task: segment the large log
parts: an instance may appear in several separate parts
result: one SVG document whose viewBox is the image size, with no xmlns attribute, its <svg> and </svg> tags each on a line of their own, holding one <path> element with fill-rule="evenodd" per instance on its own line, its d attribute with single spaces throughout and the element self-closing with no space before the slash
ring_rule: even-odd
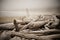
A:
<svg viewBox="0 0 60 40">
<path fill-rule="evenodd" d="M 60 34 L 60 30 L 56 29 L 49 29 L 51 30 L 47 30 L 37 31 L 30 31 L 26 33 L 33 34 L 42 34 L 47 35 L 56 34 Z"/>
<path fill-rule="evenodd" d="M 34 34 L 39 36 L 46 35 L 58 34 L 60 34 L 60 30 L 56 29 L 52 29 L 48 30 L 44 30 L 36 31 L 24 30 L 20 32 L 24 33 L 28 34 L 26 33 L 30 34 Z"/>
<path fill-rule="evenodd" d="M 60 40 L 60 34 L 55 34 L 51 35 L 41 36 L 39 37 L 46 40 Z"/>
<path fill-rule="evenodd" d="M 12 35 L 19 36 L 19 37 L 31 39 L 31 38 L 35 39 L 39 39 L 39 36 L 37 36 L 33 34 L 27 34 L 21 33 L 15 32 L 17 33 L 13 33 Z"/>
<path fill-rule="evenodd" d="M 38 32 L 42 35 L 39 36 L 32 33 L 31 34 L 27 33 L 21 32 L 9 31 L 3 32 L 0 37 L 0 39 L 3 39 L 4 40 L 8 38 L 9 40 L 11 37 L 12 36 L 16 36 L 29 39 L 36 39 L 40 40 L 50 38 L 48 39 L 53 38 L 60 38 L 60 34 L 56 33 L 58 34 L 55 34 L 47 35 L 51 32 L 55 32 L 55 31 L 60 33 L 60 31 L 58 30 L 56 31 L 55 29 L 54 31 L 50 30 L 51 31 L 48 30 L 44 32 L 40 31 L 42 32 Z M 43 33 L 48 33 L 46 35 Z M 36 33 L 38 33 L 37 31 Z M 30 32 L 31 32 L 31 31 L 30 30 Z M 35 33 L 35 32 L 34 31 L 34 33 Z"/>
<path fill-rule="evenodd" d="M 33 32 L 31 34 L 27 33 L 22 33 L 24 32 L 20 33 L 22 32 L 19 33 L 17 32 L 13 33 L 15 32 L 12 33 L 13 35 L 21 37 L 31 39 L 29 38 L 36 39 L 43 39 L 43 37 L 48 38 L 49 37 L 50 38 L 55 38 L 59 37 L 60 39 L 60 31 L 58 30 L 49 30 L 51 31 L 48 30 L 44 32 L 40 31 L 42 32 L 39 32 L 40 33 L 42 34 L 39 36 L 38 36 L 34 34 L 33 33 Z M 53 32 L 51 35 L 50 37 L 50 34 L 48 33 Z M 58 33 L 54 35 L 53 33 L 57 33 L 56 32 Z M 37 33 L 39 33 L 38 32 L 34 32 L 35 33 Z M 47 36 L 48 34 L 48 37 L 45 37 Z M 42 37 L 41 38 L 41 36 L 42 36 Z"/>
<path fill-rule="evenodd" d="M 0 24 L 0 30 L 10 30 L 14 29 L 14 24 L 12 23 L 6 23 L 4 24 Z"/>
<path fill-rule="evenodd" d="M 17 36 L 30 39 L 36 39 L 41 40 L 49 38 L 49 39 L 56 38 L 60 38 L 60 34 L 49 35 L 45 36 L 37 36 L 33 34 L 24 34 L 18 33 L 20 34 L 16 33 L 13 35 Z"/>
<path fill-rule="evenodd" d="M 31 22 L 26 25 L 19 30 L 23 30 L 27 28 L 32 29 L 36 29 L 34 30 L 41 28 L 42 28 L 42 26 L 46 24 L 48 21 L 47 19 L 47 21 L 43 21 Z"/>
</svg>

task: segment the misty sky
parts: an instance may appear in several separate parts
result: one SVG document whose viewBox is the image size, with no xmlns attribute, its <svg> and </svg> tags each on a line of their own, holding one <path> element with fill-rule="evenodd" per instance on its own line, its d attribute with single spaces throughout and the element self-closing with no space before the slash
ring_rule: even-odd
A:
<svg viewBox="0 0 60 40">
<path fill-rule="evenodd" d="M 26 12 L 26 8 L 34 10 L 33 9 L 35 10 L 37 9 L 41 9 L 54 8 L 58 8 L 59 6 L 58 0 L 0 0 L 0 16 L 14 16 L 18 15 L 19 16 L 25 14 L 23 15 L 27 15 Z M 35 12 L 38 13 L 40 12 Z M 30 13 L 31 13 L 31 12 L 30 11 Z"/>
</svg>

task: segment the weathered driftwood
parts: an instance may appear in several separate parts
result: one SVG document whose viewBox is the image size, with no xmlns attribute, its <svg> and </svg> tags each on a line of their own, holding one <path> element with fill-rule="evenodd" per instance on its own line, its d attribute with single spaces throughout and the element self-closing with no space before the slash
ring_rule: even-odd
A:
<svg viewBox="0 0 60 40">
<path fill-rule="evenodd" d="M 49 20 L 43 21 L 35 21 L 37 22 L 34 21 L 28 22 L 28 24 L 25 23 L 27 22 L 20 21 L 22 22 L 17 22 L 17 20 L 14 20 L 14 24 L 17 31 L 18 29 L 18 24 L 22 24 L 20 25 L 25 24 L 26 24 L 26 25 L 21 28 L 20 30 L 23 30 L 27 28 L 32 29 L 38 29 L 39 27 L 42 28 L 40 27 L 44 25 L 49 22 L 47 21 Z"/>
<path fill-rule="evenodd" d="M 22 33 L 30 34 L 34 34 L 39 36 L 48 35 L 56 34 L 60 34 L 60 30 L 50 29 L 52 30 L 48 30 L 36 31 L 29 31 L 25 30 L 27 31 L 22 31 Z"/>
<path fill-rule="evenodd" d="M 27 22 L 19 20 L 14 19 L 13 23 L 15 24 L 19 24 L 24 25 L 30 22 Z"/>
<path fill-rule="evenodd" d="M 45 36 L 37 36 L 33 34 L 26 34 L 18 33 L 14 33 L 15 36 L 17 36 L 30 39 L 41 39 L 39 40 L 46 38 L 44 39 L 51 38 L 60 38 L 60 34 L 51 35 Z"/>
<path fill-rule="evenodd" d="M 22 33 L 30 34 L 34 34 L 39 36 L 48 35 L 56 34 L 60 34 L 60 30 L 54 29 L 50 29 L 52 30 L 48 30 L 36 31 L 29 31 L 25 30 L 27 31 L 22 31 Z"/>
<path fill-rule="evenodd" d="M 56 26 L 59 24 L 59 19 L 58 19 L 54 16 L 54 19 L 53 20 L 51 19 L 50 20 L 46 20 L 46 21 L 37 21 L 35 22 L 35 21 L 33 21 L 27 24 L 28 24 L 21 28 L 20 30 L 23 30 L 27 28 L 31 29 L 31 30 L 34 29 L 34 30 L 37 30 L 37 29 L 42 28 L 43 25 L 45 25 L 45 27 L 48 27 L 53 29 L 53 28 L 56 28 Z M 25 22 L 21 21 L 20 22 L 17 22 L 17 20 L 14 20 L 15 27 L 17 31 L 19 28 L 18 28 L 18 24 L 26 24 Z M 54 21 L 54 20 L 56 20 Z M 46 24 L 46 25 L 45 25 Z"/>
<path fill-rule="evenodd" d="M 27 28 L 32 29 L 37 29 L 42 28 L 42 26 L 46 24 L 48 21 L 39 21 L 35 22 L 31 22 L 26 25 L 19 30 L 23 30 Z"/>
<path fill-rule="evenodd" d="M 60 40 L 60 34 L 53 34 L 53 35 L 41 36 L 39 37 L 43 40 L 58 40 L 59 39 Z"/>
<path fill-rule="evenodd" d="M 11 37 L 11 32 L 5 31 L 3 32 L 2 32 L 0 36 L 0 40 L 9 40 Z"/>
<path fill-rule="evenodd" d="M 19 33 L 15 32 L 17 33 L 13 33 L 13 35 L 18 36 L 24 38 L 28 38 L 29 39 L 33 38 L 36 39 L 40 39 L 38 38 L 40 37 L 33 34 L 29 34 Z"/>
<path fill-rule="evenodd" d="M 21 37 L 31 39 L 29 38 L 37 39 L 41 39 L 41 36 L 42 34 L 43 36 L 42 35 L 42 39 L 45 35 L 46 38 L 45 34 L 46 35 L 48 35 L 50 34 L 48 33 L 53 32 L 51 35 L 52 36 L 48 36 L 47 39 L 48 37 L 51 38 L 57 38 L 55 37 L 60 36 L 59 32 L 60 34 L 60 31 L 58 30 L 52 30 L 54 31 L 50 30 L 51 31 L 48 30 L 44 32 L 41 32 L 43 31 L 39 32 L 40 33 L 41 33 L 41 35 L 39 36 L 38 36 L 34 34 L 24 33 L 12 32 L 13 35 Z M 55 34 L 57 32 L 58 32 L 57 35 L 53 35 L 54 32 Z M 35 32 L 35 33 L 39 33 L 38 32 Z"/>
<path fill-rule="evenodd" d="M 32 37 L 33 34 L 29 36 L 29 34 L 25 35 L 27 34 L 17 32 L 9 31 L 4 31 L 0 36 L 0 40 L 8 40 L 12 37 L 11 36 L 15 35 L 13 36 L 18 36 L 24 38 L 32 38 Z M 35 38 L 35 34 L 34 37 L 33 38 Z"/>
<path fill-rule="evenodd" d="M 13 21 L 16 31 L 19 31 L 23 26 L 22 25 L 25 25 L 26 23 L 22 21 L 18 21 L 14 19 L 14 22 Z M 22 26 L 22 27 L 21 26 Z"/>
<path fill-rule="evenodd" d="M 43 35 L 55 34 L 59 33 L 60 35 L 60 30 L 56 29 L 49 29 L 51 30 L 47 30 L 37 31 L 30 31 L 26 33 L 33 34 L 45 34 Z"/>
<path fill-rule="evenodd" d="M 57 24 L 58 26 L 60 21 L 56 16 L 52 16 L 54 17 L 53 21 L 52 18 L 45 26 L 49 27 L 50 29 L 54 29 L 55 28 L 56 30 L 57 26 Z"/>
<path fill-rule="evenodd" d="M 49 35 L 43 36 L 45 35 L 41 36 L 37 36 L 33 34 L 28 34 L 22 33 L 14 32 L 10 31 L 12 32 L 7 32 L 7 35 L 6 33 L 4 37 L 4 32 L 1 38 L 0 36 L 0 39 L 3 40 L 4 40 L 8 38 L 9 40 L 11 37 L 11 35 L 13 35 L 24 38 L 25 40 L 25 38 L 30 39 L 35 39 L 42 40 L 47 39 L 45 40 L 55 38 L 60 38 L 60 34 Z"/>
<path fill-rule="evenodd" d="M 0 30 L 10 30 L 14 29 L 14 24 L 12 23 L 7 23 L 5 24 L 0 24 Z"/>
<path fill-rule="evenodd" d="M 16 24 L 16 20 L 14 20 L 14 23 L 16 31 L 19 31 L 19 28 L 17 22 Z"/>
<path fill-rule="evenodd" d="M 46 31 L 43 31 L 39 32 L 37 31 L 33 32 L 35 31 L 30 31 L 30 34 L 28 31 L 27 33 L 21 32 L 9 31 L 5 31 L 1 34 L 0 39 L 4 40 L 8 38 L 9 40 L 11 37 L 12 36 L 16 36 L 29 39 L 37 39 L 41 40 L 41 39 L 54 38 L 60 38 L 60 33 L 59 35 L 60 31 L 58 30 L 44 30 Z M 37 34 L 40 33 L 42 35 L 37 36 L 39 35 L 36 35 L 37 32 Z M 50 36 L 49 33 L 51 32 L 53 32 Z M 56 32 L 57 32 L 57 34 L 52 34 Z M 36 34 L 34 34 L 34 33 L 35 33 Z"/>
</svg>

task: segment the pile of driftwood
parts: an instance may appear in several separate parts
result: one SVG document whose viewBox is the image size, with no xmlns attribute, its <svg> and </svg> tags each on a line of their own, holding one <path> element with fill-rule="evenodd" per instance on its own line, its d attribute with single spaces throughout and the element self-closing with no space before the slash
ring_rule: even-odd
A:
<svg viewBox="0 0 60 40">
<path fill-rule="evenodd" d="M 60 22 L 60 18 L 59 20 L 54 14 L 53 16 L 49 15 L 47 15 L 51 17 L 42 16 L 38 16 L 38 18 L 34 20 L 34 18 L 30 19 L 32 20 L 25 21 L 25 18 L 23 21 L 19 21 L 15 19 L 14 19 L 13 23 L 0 24 L 0 40 L 59 40 L 60 38 L 60 24 L 59 26 Z"/>
</svg>

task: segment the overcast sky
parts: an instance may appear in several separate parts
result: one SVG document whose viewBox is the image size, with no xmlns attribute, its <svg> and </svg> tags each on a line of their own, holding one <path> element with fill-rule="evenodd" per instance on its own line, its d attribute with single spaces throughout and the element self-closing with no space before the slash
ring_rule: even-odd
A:
<svg viewBox="0 0 60 40">
<path fill-rule="evenodd" d="M 1 3 L 2 10 L 12 10 L 19 9 L 32 8 L 46 8 L 57 7 L 58 5 L 58 1 L 56 0 L 2 0 Z"/>
<path fill-rule="evenodd" d="M 44 8 L 46 9 L 46 8 L 57 8 L 59 6 L 58 0 L 0 0 L 0 16 L 3 16 L 6 15 L 6 16 L 10 14 L 10 15 L 14 15 L 15 12 L 15 15 L 19 15 L 20 13 L 26 13 L 25 9 L 28 8 L 28 9 L 44 9 Z M 23 14 L 26 15 L 26 14 Z M 22 12 L 22 11 L 24 11 Z M 8 13 L 10 13 L 8 14 Z M 24 10 L 23 10 L 24 9 Z M 5 14 L 4 13 L 5 13 Z M 13 13 L 13 14 L 12 14 Z M 4 14 L 4 15 L 3 15 Z"/>
</svg>

